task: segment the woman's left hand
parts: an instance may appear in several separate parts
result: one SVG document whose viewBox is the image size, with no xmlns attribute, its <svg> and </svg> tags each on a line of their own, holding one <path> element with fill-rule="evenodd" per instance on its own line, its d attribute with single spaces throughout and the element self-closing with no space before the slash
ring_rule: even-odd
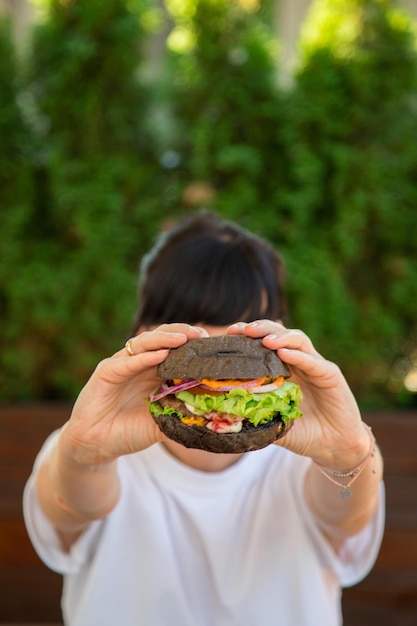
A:
<svg viewBox="0 0 417 626">
<path fill-rule="evenodd" d="M 317 352 L 308 336 L 300 330 L 287 329 L 281 323 L 268 320 L 259 320 L 249 323 L 237 323 L 228 328 L 228 334 L 243 334 L 251 337 L 262 338 L 265 347 L 276 351 L 278 355 L 291 369 L 291 381 L 300 385 L 303 395 L 301 408 L 305 417 L 296 420 L 295 424 L 285 437 L 277 441 L 277 444 L 289 449 L 298 454 L 310 457 L 325 466 L 334 467 L 356 467 L 364 458 L 369 448 L 369 433 L 364 427 L 358 405 L 348 384 L 339 367 L 334 363 L 327 360 Z"/>
</svg>

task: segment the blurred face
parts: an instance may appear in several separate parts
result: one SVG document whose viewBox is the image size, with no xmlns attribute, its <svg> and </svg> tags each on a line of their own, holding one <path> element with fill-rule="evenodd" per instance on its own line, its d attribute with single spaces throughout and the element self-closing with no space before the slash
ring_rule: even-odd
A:
<svg viewBox="0 0 417 626">
<path fill-rule="evenodd" d="M 210 336 L 218 336 L 225 335 L 229 325 L 225 326 L 210 326 L 202 324 L 198 324 L 198 325 L 206 330 Z"/>
</svg>

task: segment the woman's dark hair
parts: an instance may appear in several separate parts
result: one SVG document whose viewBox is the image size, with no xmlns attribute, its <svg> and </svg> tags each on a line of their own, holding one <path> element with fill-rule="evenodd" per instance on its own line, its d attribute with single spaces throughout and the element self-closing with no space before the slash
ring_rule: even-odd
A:
<svg viewBox="0 0 417 626">
<path fill-rule="evenodd" d="M 204 211 L 193 214 L 179 221 L 172 228 L 161 235 L 152 250 L 142 259 L 139 292 L 139 307 L 134 324 L 135 333 L 141 326 L 147 327 L 163 323 L 179 322 L 223 326 L 239 321 L 250 321 L 261 318 L 279 319 L 284 320 L 286 316 L 286 303 L 282 285 L 284 277 L 284 266 L 280 257 L 270 244 L 235 224 L 211 212 Z"/>
</svg>

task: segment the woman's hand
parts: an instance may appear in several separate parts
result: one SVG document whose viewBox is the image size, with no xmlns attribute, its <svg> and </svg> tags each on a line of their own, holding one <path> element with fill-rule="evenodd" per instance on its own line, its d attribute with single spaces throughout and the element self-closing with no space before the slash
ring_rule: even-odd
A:
<svg viewBox="0 0 417 626">
<path fill-rule="evenodd" d="M 356 467 L 365 457 L 369 449 L 370 442 L 369 435 L 362 422 L 360 412 L 355 399 L 342 373 L 337 365 L 327 360 L 317 352 L 309 338 L 300 330 L 287 329 L 280 323 L 269 320 L 259 320 L 251 323 L 240 323 L 232 325 L 227 332 L 231 334 L 242 334 L 257 338 L 262 337 L 264 346 L 276 351 L 279 357 L 291 367 L 291 381 L 300 385 L 303 395 L 303 401 L 301 407 L 304 417 L 296 421 L 292 429 L 276 444 L 287 448 L 298 454 L 311 457 L 324 466 L 349 468 Z"/>
<path fill-rule="evenodd" d="M 164 438 L 148 411 L 147 399 L 158 383 L 156 371 L 158 366 L 166 357 L 170 348 L 176 348 L 191 338 L 208 336 L 204 329 L 183 324 L 160 325 L 152 331 L 145 331 L 130 340 L 130 346 L 135 355 L 130 355 L 125 347 L 111 357 L 101 361 L 80 394 L 74 406 L 71 417 L 61 433 L 61 453 L 65 452 L 74 461 L 84 466 L 98 466 L 112 461 L 120 456 L 141 450 Z"/>
</svg>

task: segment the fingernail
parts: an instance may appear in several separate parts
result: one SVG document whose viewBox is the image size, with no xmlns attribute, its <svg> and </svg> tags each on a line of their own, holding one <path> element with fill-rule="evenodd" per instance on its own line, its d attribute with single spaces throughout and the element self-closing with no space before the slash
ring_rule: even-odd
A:
<svg viewBox="0 0 417 626">
<path fill-rule="evenodd" d="M 194 333 L 198 334 L 203 337 L 207 337 L 209 336 L 207 331 L 203 328 L 190 326 L 189 328 L 190 332 L 194 332 Z"/>
<path fill-rule="evenodd" d="M 231 325 L 230 328 L 241 329 L 245 328 L 246 325 L 248 325 L 244 322 L 238 322 Z"/>
</svg>

